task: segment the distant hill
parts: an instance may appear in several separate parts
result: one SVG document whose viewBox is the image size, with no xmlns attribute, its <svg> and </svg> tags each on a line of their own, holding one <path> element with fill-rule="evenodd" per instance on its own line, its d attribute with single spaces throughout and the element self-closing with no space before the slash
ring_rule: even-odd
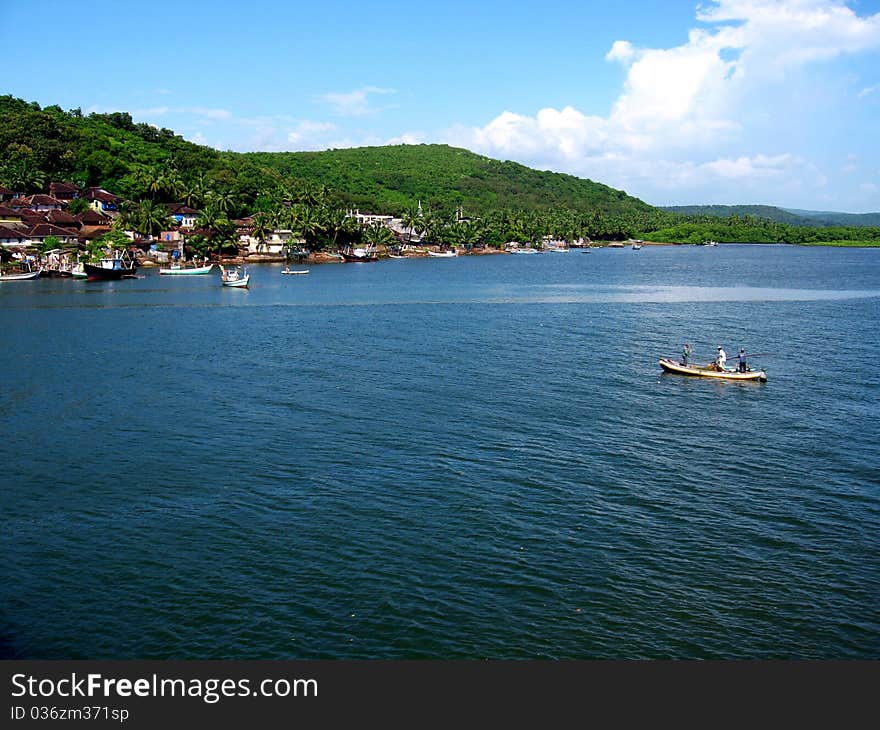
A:
<svg viewBox="0 0 880 730">
<path fill-rule="evenodd" d="M 101 187 L 129 199 L 166 195 L 153 184 L 161 176 L 178 180 L 183 190 L 199 181 L 234 196 L 236 213 L 251 211 L 260 196 L 279 189 L 328 188 L 340 204 L 360 208 L 363 212 L 399 214 L 418 203 L 449 211 L 463 205 L 465 216 L 506 208 L 537 212 L 563 207 L 574 211 L 638 218 L 662 215 L 655 207 L 606 185 L 564 174 L 535 170 L 513 162 L 504 162 L 445 145 L 407 145 L 357 148 L 316 152 L 236 153 L 190 143 L 171 130 L 134 122 L 127 112 L 83 115 L 79 109 L 66 111 L 57 106 L 45 107 L 6 95 L 0 97 L 0 184 L 28 192 L 42 192 L 51 181 Z"/>
<path fill-rule="evenodd" d="M 823 211 L 814 211 L 798 209 L 783 209 L 798 216 L 812 220 L 821 221 L 821 225 L 867 227 L 880 226 L 880 212 L 874 213 L 855 214 L 851 213 Z"/>
<path fill-rule="evenodd" d="M 849 213 L 825 212 L 796 209 L 786 209 L 772 206 L 758 205 L 692 205 L 690 206 L 672 206 L 662 207 L 661 210 L 689 216 L 705 216 L 723 218 L 734 216 L 743 217 L 750 216 L 794 226 L 829 227 L 834 226 L 871 227 L 880 225 L 880 213 L 853 214 Z"/>
<path fill-rule="evenodd" d="M 597 211 L 614 214 L 656 212 L 653 207 L 623 192 L 599 183 L 565 174 L 536 170 L 514 162 L 491 159 L 466 150 L 439 144 L 422 144 L 338 149 L 318 152 L 246 153 L 242 158 L 259 166 L 273 169 L 288 177 L 305 179 L 343 192 L 353 205 L 370 211 L 399 213 L 418 202 L 436 207 L 464 206 L 465 214 L 480 214 L 497 209 L 541 210 L 563 208 L 586 212 Z"/>
</svg>

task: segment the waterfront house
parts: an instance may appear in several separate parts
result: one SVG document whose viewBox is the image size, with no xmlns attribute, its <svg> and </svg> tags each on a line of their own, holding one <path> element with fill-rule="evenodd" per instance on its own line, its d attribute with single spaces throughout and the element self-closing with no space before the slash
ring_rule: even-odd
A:
<svg viewBox="0 0 880 730">
<path fill-rule="evenodd" d="M 302 249 L 305 245 L 305 240 L 296 236 L 291 230 L 283 229 L 271 230 L 262 242 L 252 235 L 252 229 L 246 229 L 242 226 L 239 230 L 239 247 L 243 255 L 257 255 L 278 257 L 283 256 L 291 249 Z"/>
<path fill-rule="evenodd" d="M 102 188 L 96 187 L 90 187 L 83 190 L 79 196 L 89 201 L 90 207 L 97 212 L 113 217 L 117 214 L 122 198 L 111 193 Z"/>
<path fill-rule="evenodd" d="M 180 227 L 191 229 L 195 227 L 196 220 L 200 217 L 200 212 L 181 203 L 165 204 L 169 214 L 177 223 Z"/>
</svg>

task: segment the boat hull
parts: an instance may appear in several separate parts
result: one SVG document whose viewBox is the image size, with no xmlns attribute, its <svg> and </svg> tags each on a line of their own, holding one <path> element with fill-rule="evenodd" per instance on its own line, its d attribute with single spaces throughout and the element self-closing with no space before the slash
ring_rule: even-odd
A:
<svg viewBox="0 0 880 730">
<path fill-rule="evenodd" d="M 222 285 L 227 287 L 242 288 L 247 288 L 248 286 L 250 276 L 248 275 L 239 279 L 233 280 L 222 280 Z"/>
<path fill-rule="evenodd" d="M 727 380 L 767 382 L 766 372 L 762 370 L 750 370 L 746 372 L 740 372 L 732 370 L 718 371 L 710 367 L 687 366 L 666 357 L 658 361 L 664 371 L 688 376 L 703 377 Z"/>
<path fill-rule="evenodd" d="M 86 275 L 89 280 L 119 280 L 125 278 L 136 278 L 136 276 L 134 268 L 107 268 L 100 266 L 87 263 L 83 264 Z"/>
<path fill-rule="evenodd" d="M 12 274 L 0 275 L 0 281 L 19 281 L 36 279 L 41 276 L 42 269 L 38 269 L 37 271 L 18 274 Z"/>
<path fill-rule="evenodd" d="M 458 254 L 455 252 L 430 252 L 429 250 L 428 255 L 431 257 L 444 258 L 448 258 L 457 257 Z"/>
<path fill-rule="evenodd" d="M 378 256 L 373 255 L 369 256 L 359 256 L 352 254 L 347 254 L 343 253 L 342 255 L 345 261 L 348 262 L 361 263 L 374 262 L 378 261 Z"/>
<path fill-rule="evenodd" d="M 159 268 L 159 275 L 205 275 L 211 273 L 215 265 L 211 264 L 212 265 L 196 268 L 192 268 L 188 269 L 184 268 Z"/>
<path fill-rule="evenodd" d="M 287 275 L 305 275 L 309 273 L 309 270 L 282 270 L 280 274 Z"/>
</svg>

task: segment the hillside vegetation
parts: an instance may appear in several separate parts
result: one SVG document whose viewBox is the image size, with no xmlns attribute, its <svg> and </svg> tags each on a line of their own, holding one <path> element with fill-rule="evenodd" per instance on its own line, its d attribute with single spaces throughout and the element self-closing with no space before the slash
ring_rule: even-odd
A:
<svg viewBox="0 0 880 730">
<path fill-rule="evenodd" d="M 205 232 L 206 244 L 234 243 L 234 218 L 255 214 L 258 234 L 277 226 L 296 231 L 312 246 L 333 246 L 363 235 L 346 223 L 345 209 L 399 216 L 409 221 L 407 227 L 437 242 L 500 245 L 509 240 L 539 242 L 543 236 L 605 240 L 635 237 L 664 242 L 747 241 L 803 243 L 825 241 L 880 242 L 880 228 L 793 225 L 797 215 L 767 206 L 724 207 L 716 206 L 662 210 L 603 184 L 565 174 L 535 170 L 511 161 L 500 161 L 444 145 L 407 145 L 331 150 L 319 152 L 243 153 L 220 151 L 186 141 L 171 130 L 133 121 L 127 112 L 83 115 L 79 109 L 66 111 L 57 106 L 48 106 L 0 95 L 0 185 L 25 193 L 45 192 L 50 182 L 71 182 L 81 187 L 98 186 L 125 198 L 122 222 L 147 235 L 170 225 L 163 203 L 183 202 L 202 211 L 197 227 Z M 455 214 L 459 209 L 470 222 L 465 228 Z M 426 214 L 416 215 L 419 201 Z"/>
</svg>

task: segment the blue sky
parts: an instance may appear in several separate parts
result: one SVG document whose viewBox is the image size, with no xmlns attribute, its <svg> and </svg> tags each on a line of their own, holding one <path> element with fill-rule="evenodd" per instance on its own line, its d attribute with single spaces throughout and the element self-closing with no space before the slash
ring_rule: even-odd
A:
<svg viewBox="0 0 880 730">
<path fill-rule="evenodd" d="M 229 150 L 297 150 L 393 143 L 445 142 L 494 157 L 599 180 L 657 205 L 762 203 L 789 207 L 860 212 L 880 210 L 880 0 L 742 0 L 591 2 L 334 2 L 152 2 L 148 4 L 96 0 L 87 5 L 50 1 L 40 3 L 39 19 L 28 3 L 0 4 L 0 26 L 6 38 L 28 38 L 27 42 L 7 44 L 3 92 L 38 103 L 92 111 L 130 111 L 136 120 L 167 127 L 193 141 Z"/>
</svg>

